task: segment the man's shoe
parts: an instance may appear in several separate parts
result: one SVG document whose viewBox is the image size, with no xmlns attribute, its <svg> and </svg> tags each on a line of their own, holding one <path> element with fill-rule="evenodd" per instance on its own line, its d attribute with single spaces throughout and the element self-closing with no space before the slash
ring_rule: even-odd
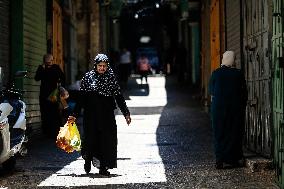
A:
<svg viewBox="0 0 284 189">
<path fill-rule="evenodd" d="M 97 158 L 93 157 L 92 164 L 94 167 L 99 168 L 100 166 L 100 162 Z"/>
<path fill-rule="evenodd" d="M 91 161 L 89 161 L 85 160 L 84 169 L 87 175 L 88 173 L 89 175 L 89 173 L 91 169 Z"/>
<path fill-rule="evenodd" d="M 103 168 L 99 170 L 99 174 L 106 176 L 109 176 L 110 174 L 110 172 L 105 168 Z"/>
<path fill-rule="evenodd" d="M 215 167 L 217 169 L 223 169 L 224 167 L 223 162 L 216 162 Z"/>
</svg>

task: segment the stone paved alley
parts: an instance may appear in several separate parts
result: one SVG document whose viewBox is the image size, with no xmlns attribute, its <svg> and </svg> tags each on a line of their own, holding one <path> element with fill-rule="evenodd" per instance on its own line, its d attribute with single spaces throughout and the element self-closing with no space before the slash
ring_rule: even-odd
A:
<svg viewBox="0 0 284 189">
<path fill-rule="evenodd" d="M 118 168 L 111 170 L 111 177 L 100 177 L 97 169 L 92 168 L 90 175 L 86 175 L 83 168 L 84 162 L 79 153 L 66 154 L 55 146 L 55 141 L 44 139 L 34 141 L 30 146 L 29 154 L 25 157 L 18 160 L 15 173 L 0 173 L 0 187 L 12 189 L 17 188 L 62 188 L 66 187 L 75 188 L 168 188 L 275 188 L 273 171 L 252 172 L 247 168 L 242 168 L 219 170 L 214 169 L 214 160 L 211 130 L 209 116 L 193 97 L 190 92 L 177 84 L 172 78 L 167 79 L 163 76 L 149 78 L 149 86 L 145 84 L 139 85 L 140 81 L 132 77 L 128 90 L 124 93 L 132 114 L 132 122 L 129 128 L 121 114 L 117 111 L 118 137 Z"/>
</svg>

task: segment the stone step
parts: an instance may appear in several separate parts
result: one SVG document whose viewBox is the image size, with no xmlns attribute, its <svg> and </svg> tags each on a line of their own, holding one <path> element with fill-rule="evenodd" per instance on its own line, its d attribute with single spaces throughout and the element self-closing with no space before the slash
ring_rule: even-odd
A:
<svg viewBox="0 0 284 189">
<path fill-rule="evenodd" d="M 251 172 L 260 172 L 270 170 L 274 169 L 273 168 L 273 163 L 272 159 L 269 159 L 261 157 L 246 157 L 245 160 L 245 165 L 249 170 Z"/>
</svg>

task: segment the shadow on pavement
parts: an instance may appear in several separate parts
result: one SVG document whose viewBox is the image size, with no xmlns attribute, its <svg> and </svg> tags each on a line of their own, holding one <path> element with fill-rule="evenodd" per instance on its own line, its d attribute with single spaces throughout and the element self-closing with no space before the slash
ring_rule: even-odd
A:
<svg viewBox="0 0 284 189">
<path fill-rule="evenodd" d="M 63 176 L 79 177 L 83 177 L 94 178 L 109 178 L 123 176 L 121 175 L 115 174 L 111 174 L 108 176 L 104 176 L 97 173 L 93 174 L 95 173 L 90 173 L 88 174 L 83 174 L 79 175 L 75 174 L 61 174 L 57 175 L 58 177 Z"/>
<path fill-rule="evenodd" d="M 196 98 L 196 90 L 192 90 L 189 86 L 179 84 L 174 76 L 166 77 L 166 83 L 167 103 L 164 107 L 160 118 L 159 125 L 156 131 L 156 139 L 159 150 L 159 153 L 164 165 L 168 185 L 177 187 L 180 184 L 187 187 L 198 187 L 199 177 L 196 173 L 200 170 L 206 171 L 214 167 L 214 160 L 213 151 L 212 136 L 209 115 L 204 110 L 201 105 L 200 100 Z M 189 179 L 189 174 L 191 178 L 188 182 L 185 180 Z"/>
<path fill-rule="evenodd" d="M 140 78 L 136 76 L 132 76 L 131 79 L 130 78 L 128 82 L 127 89 L 125 90 L 123 90 L 124 97 L 126 100 L 130 100 L 129 96 L 148 96 L 150 92 L 149 85 L 144 83 L 143 84 L 139 83 Z"/>
</svg>

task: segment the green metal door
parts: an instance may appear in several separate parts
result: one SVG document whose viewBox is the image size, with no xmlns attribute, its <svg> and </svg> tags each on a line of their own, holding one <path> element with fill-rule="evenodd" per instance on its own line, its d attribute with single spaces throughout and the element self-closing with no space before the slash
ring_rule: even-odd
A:
<svg viewBox="0 0 284 189">
<path fill-rule="evenodd" d="M 284 188 L 284 142 L 283 107 L 283 103 L 284 105 L 283 98 L 283 66 L 284 62 L 283 51 L 284 44 L 283 43 L 283 20 L 282 18 L 283 14 L 282 10 L 283 10 L 284 0 L 273 0 L 273 28 L 272 47 L 273 77 L 273 114 L 274 136 L 274 159 L 279 185 Z"/>
<path fill-rule="evenodd" d="M 0 40 L 0 68 L 3 75 L 1 76 L 3 76 L 2 80 L 3 82 L 8 81 L 9 75 L 10 51 L 10 45 L 9 41 L 10 35 L 10 30 L 9 21 L 10 23 L 9 16 L 9 11 L 10 1 L 6 0 L 0 0 Z M 5 83 L 0 83 L 0 85 L 3 84 L 7 84 Z"/>
<path fill-rule="evenodd" d="M 269 7 L 270 0 L 242 0 L 243 36 L 243 48 L 244 70 L 246 77 L 248 92 L 248 102 L 246 114 L 246 128 L 245 143 L 246 147 L 255 152 L 268 157 L 272 156 L 272 128 L 271 122 L 272 122 L 271 85 L 271 71 L 270 50 L 270 36 L 271 32 L 269 12 L 273 10 Z"/>
<path fill-rule="evenodd" d="M 33 125 L 40 125 L 39 97 L 39 88 L 40 82 L 35 82 L 34 77 L 38 65 L 42 64 L 42 60 L 43 56 L 47 51 L 46 32 L 46 0 L 37 1 L 39 0 L 12 0 L 11 3 L 11 62 L 12 62 L 11 66 L 12 72 L 19 70 L 27 70 L 28 72 L 27 77 L 20 82 L 19 81 L 19 86 L 25 90 L 24 99 L 26 103 L 27 107 L 27 123 L 29 127 Z"/>
</svg>

